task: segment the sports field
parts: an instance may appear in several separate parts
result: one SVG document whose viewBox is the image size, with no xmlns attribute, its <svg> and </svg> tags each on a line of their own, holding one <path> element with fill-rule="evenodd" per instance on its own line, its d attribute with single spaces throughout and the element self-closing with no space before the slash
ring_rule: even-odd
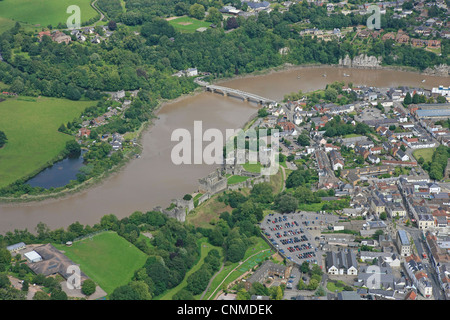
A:
<svg viewBox="0 0 450 320">
<path fill-rule="evenodd" d="M 5 146 L 0 149 L 0 188 L 4 187 L 19 179 L 34 173 L 45 166 L 48 162 L 53 160 L 64 149 L 66 142 L 74 138 L 68 135 L 58 132 L 59 126 L 78 117 L 85 108 L 97 104 L 92 101 L 73 101 L 64 99 L 44 98 L 19 97 L 14 99 L 8 99 L 0 103 L 0 130 L 5 132 L 8 140 Z"/>
<path fill-rule="evenodd" d="M 98 234 L 90 238 L 74 242 L 72 246 L 68 247 L 64 245 L 54 245 L 60 250 L 64 251 L 65 255 L 80 266 L 81 270 L 96 283 L 106 292 L 110 294 L 118 287 L 129 283 L 135 271 L 143 266 L 148 256 L 116 233 L 111 231 Z"/>
<path fill-rule="evenodd" d="M 190 17 L 184 16 L 182 17 L 175 17 L 167 19 L 170 24 L 175 28 L 181 32 L 194 32 L 199 28 L 204 27 L 208 27 L 212 24 L 210 22 L 202 21 Z"/>
<path fill-rule="evenodd" d="M 46 27 L 50 24 L 55 27 L 60 23 L 66 23 L 67 19 L 72 15 L 72 12 L 67 13 L 67 8 L 72 5 L 76 5 L 80 7 L 81 18 L 81 22 L 86 21 L 96 16 L 97 12 L 90 5 L 91 0 L 2 0 L 0 3 L 0 32 L 4 29 L 6 24 L 11 24 L 11 21 L 18 22 Z"/>
</svg>

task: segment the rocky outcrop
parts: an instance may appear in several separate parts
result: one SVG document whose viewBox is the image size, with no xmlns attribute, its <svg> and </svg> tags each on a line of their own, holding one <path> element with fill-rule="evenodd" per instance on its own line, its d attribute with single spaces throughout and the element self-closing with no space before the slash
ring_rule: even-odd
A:
<svg viewBox="0 0 450 320">
<path fill-rule="evenodd" d="M 445 64 L 441 64 L 441 65 L 434 66 L 433 68 L 428 68 L 424 70 L 424 73 L 428 75 L 439 76 L 444 76 L 446 77 L 450 75 L 450 66 L 449 66 Z"/>
<path fill-rule="evenodd" d="M 339 59 L 339 65 L 342 66 L 352 68 L 377 68 L 381 67 L 381 65 L 382 57 L 368 56 L 365 54 L 360 54 L 362 55 L 357 56 L 352 59 L 351 59 L 348 54 L 344 59 Z"/>
</svg>

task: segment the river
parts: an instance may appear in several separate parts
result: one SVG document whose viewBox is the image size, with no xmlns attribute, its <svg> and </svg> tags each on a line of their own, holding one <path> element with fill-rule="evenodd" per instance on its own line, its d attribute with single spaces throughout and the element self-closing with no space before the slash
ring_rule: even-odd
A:
<svg viewBox="0 0 450 320">
<path fill-rule="evenodd" d="M 178 128 L 184 128 L 192 132 L 194 121 L 203 121 L 203 129 L 216 128 L 221 130 L 241 128 L 257 110 L 256 104 L 231 97 L 224 97 L 217 93 L 203 92 L 193 96 L 189 96 L 167 104 L 161 108 L 153 125 L 143 133 L 142 140 L 143 150 L 140 158 L 131 160 L 124 168 L 107 179 L 102 183 L 76 194 L 60 199 L 46 200 L 41 202 L 17 204 L 0 204 L 0 234 L 9 231 L 27 229 L 33 232 L 39 222 L 45 223 L 52 229 L 67 226 L 75 222 L 92 225 L 99 222 L 101 217 L 107 214 L 115 214 L 119 219 L 129 215 L 135 211 L 148 211 L 157 206 L 167 207 L 171 200 L 196 191 L 198 187 L 198 179 L 215 169 L 215 165 L 174 165 L 171 160 L 171 150 L 178 142 L 171 142 L 171 133 Z M 250 92 L 270 99 L 281 100 L 285 94 L 301 90 L 305 92 L 323 88 L 329 83 L 336 81 L 351 82 L 355 85 L 364 85 L 384 87 L 405 85 L 423 87 L 428 89 L 440 85 L 449 86 L 450 78 L 421 75 L 417 73 L 386 70 L 371 70 L 324 67 L 306 67 L 275 72 L 264 75 L 223 81 L 220 85 Z M 351 75 L 345 78 L 344 73 Z"/>
</svg>

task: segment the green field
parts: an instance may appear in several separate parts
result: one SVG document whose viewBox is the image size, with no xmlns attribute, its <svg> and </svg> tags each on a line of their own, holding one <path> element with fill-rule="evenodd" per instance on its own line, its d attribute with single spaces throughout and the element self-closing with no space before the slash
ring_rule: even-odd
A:
<svg viewBox="0 0 450 320">
<path fill-rule="evenodd" d="M 233 175 L 228 178 L 228 185 L 235 184 L 246 181 L 250 177 L 235 175 Z"/>
<path fill-rule="evenodd" d="M 0 32 L 13 21 L 12 27 L 16 21 L 17 22 L 35 25 L 40 25 L 41 27 L 45 27 L 51 24 L 56 27 L 60 23 L 65 23 L 72 13 L 67 13 L 67 8 L 72 5 L 76 5 L 80 7 L 81 17 L 81 22 L 86 21 L 96 16 L 97 13 L 90 5 L 91 0 L 2 0 L 0 3 Z"/>
<path fill-rule="evenodd" d="M 6 186 L 19 179 L 32 174 L 46 166 L 49 162 L 56 158 L 64 148 L 66 142 L 74 138 L 68 135 L 58 132 L 59 126 L 79 116 L 84 109 L 96 103 L 92 101 L 74 101 L 52 98 L 32 98 L 20 97 L 16 99 L 8 99 L 0 103 L 0 130 L 5 132 L 8 139 L 7 143 L 0 151 L 0 188 Z"/>
<path fill-rule="evenodd" d="M 245 170 L 249 172 L 256 173 L 262 172 L 261 171 L 262 167 L 263 168 L 261 164 L 259 163 L 251 164 L 253 163 L 246 163 L 242 165 Z"/>
<path fill-rule="evenodd" d="M 424 162 L 431 161 L 432 159 L 432 157 L 434 152 L 436 148 L 425 148 L 423 149 L 418 149 L 414 151 L 413 150 L 413 155 L 417 161 L 421 156 L 426 161 Z"/>
<path fill-rule="evenodd" d="M 105 291 L 110 294 L 118 287 L 126 284 L 130 282 L 135 271 L 143 266 L 148 256 L 115 232 L 104 232 L 94 236 L 92 239 L 89 238 L 75 242 L 71 247 L 55 244 L 58 249 L 64 251 L 65 255 L 80 266 L 81 270 Z"/>
<path fill-rule="evenodd" d="M 170 24 L 175 28 L 181 32 L 195 32 L 198 28 L 203 27 L 208 27 L 212 24 L 209 22 L 201 21 L 196 19 L 185 16 L 177 18 L 168 20 L 169 24 Z"/>
</svg>

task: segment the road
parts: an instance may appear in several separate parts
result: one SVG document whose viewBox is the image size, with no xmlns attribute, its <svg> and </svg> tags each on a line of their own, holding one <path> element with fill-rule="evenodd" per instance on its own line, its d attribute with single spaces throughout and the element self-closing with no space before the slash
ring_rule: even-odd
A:
<svg viewBox="0 0 450 320">
<path fill-rule="evenodd" d="M 98 23 L 104 19 L 105 17 L 101 10 L 96 7 L 96 4 L 98 0 L 94 0 L 91 4 L 91 5 L 94 9 L 95 10 L 100 14 L 100 19 L 96 22 L 95 22 L 93 26 L 95 27 L 97 24 Z"/>
<path fill-rule="evenodd" d="M 409 233 L 413 240 L 417 253 L 422 260 L 423 264 L 431 282 L 433 289 L 433 296 L 435 300 L 445 300 L 444 293 L 441 289 L 437 275 L 429 260 L 427 259 L 423 259 L 423 253 L 429 254 L 424 246 L 421 235 L 422 231 L 416 228 L 406 227 L 401 228 Z"/>
</svg>

